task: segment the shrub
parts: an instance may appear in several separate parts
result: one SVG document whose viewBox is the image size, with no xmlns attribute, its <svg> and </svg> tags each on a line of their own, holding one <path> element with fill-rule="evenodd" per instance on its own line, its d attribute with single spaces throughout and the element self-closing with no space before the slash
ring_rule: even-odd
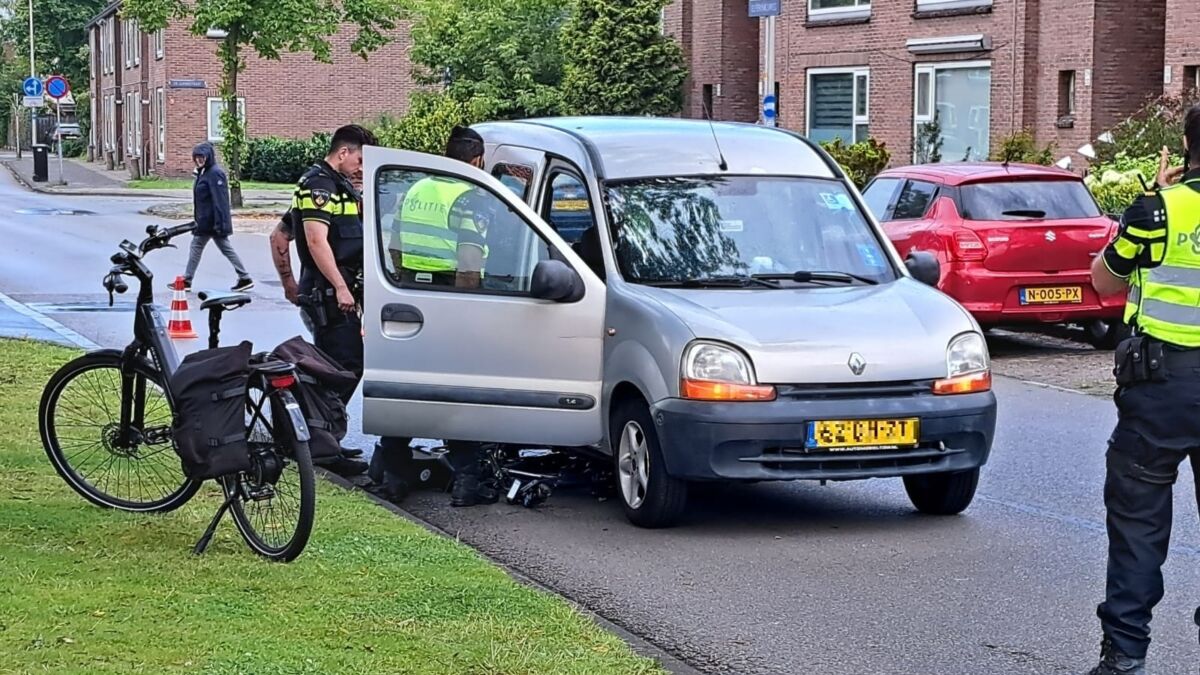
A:
<svg viewBox="0 0 1200 675">
<path fill-rule="evenodd" d="M 68 138 L 63 140 L 63 156 L 69 158 L 76 158 L 81 157 L 86 153 L 88 140 L 85 138 Z"/>
<path fill-rule="evenodd" d="M 487 110 L 478 110 L 443 93 L 419 93 L 413 95 L 409 113 L 398 119 L 384 118 L 377 123 L 375 130 L 379 143 L 384 146 L 433 154 L 443 154 L 450 134 L 455 125 L 467 125 L 490 117 Z"/>
<path fill-rule="evenodd" d="M 1119 155 L 1130 157 L 1139 157 L 1158 154 L 1163 146 L 1167 146 L 1174 157 L 1183 156 L 1182 138 L 1183 134 L 1183 120 L 1187 109 L 1197 101 L 1188 98 L 1169 96 L 1161 96 L 1150 101 L 1144 108 L 1124 120 L 1111 130 L 1112 142 L 1095 143 L 1097 161 L 1105 163 L 1111 162 Z"/>
<path fill-rule="evenodd" d="M 1142 181 L 1147 185 L 1153 184 L 1158 171 L 1158 156 L 1152 155 L 1133 157 L 1119 152 L 1111 161 L 1093 165 L 1085 179 L 1085 183 L 1105 213 L 1116 214 L 1122 213 L 1145 190 Z"/>
<path fill-rule="evenodd" d="M 993 151 L 991 161 L 1034 164 L 1045 166 L 1050 166 L 1055 162 L 1054 154 L 1055 146 L 1052 142 L 1041 149 L 1037 149 L 1037 143 L 1031 131 L 1023 130 L 1009 136 L 1002 141 L 999 148 Z"/>
<path fill-rule="evenodd" d="M 847 146 L 839 137 L 834 140 L 822 143 L 822 146 L 843 169 L 854 184 L 861 189 L 876 175 L 886 167 L 890 160 L 890 155 L 885 143 L 880 143 L 873 138 Z"/>
<path fill-rule="evenodd" d="M 322 133 L 313 135 L 310 139 L 290 139 L 274 137 L 264 137 L 251 139 L 247 146 L 243 176 L 243 180 L 277 183 L 295 183 L 306 170 L 325 155 L 328 148 L 329 134 Z"/>
<path fill-rule="evenodd" d="M 940 163 L 942 159 L 941 153 L 943 142 L 941 135 L 940 112 L 935 112 L 933 120 L 920 125 L 914 140 L 914 156 L 916 164 Z"/>
</svg>

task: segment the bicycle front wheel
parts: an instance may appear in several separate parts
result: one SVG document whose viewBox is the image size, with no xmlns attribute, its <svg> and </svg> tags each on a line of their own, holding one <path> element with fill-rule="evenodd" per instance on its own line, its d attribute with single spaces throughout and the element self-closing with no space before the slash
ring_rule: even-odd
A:
<svg viewBox="0 0 1200 675">
<path fill-rule="evenodd" d="M 315 477 L 308 444 L 296 439 L 291 431 L 286 405 L 294 400 L 289 392 L 283 390 L 268 395 L 253 381 L 248 390 L 246 413 L 247 438 L 251 459 L 251 469 L 221 479 L 227 498 L 232 497 L 231 508 L 236 526 L 249 547 L 258 554 L 270 560 L 285 562 L 293 560 L 302 553 L 310 536 L 315 517 Z"/>
<path fill-rule="evenodd" d="M 39 428 L 44 448 L 53 466 L 66 483 L 87 500 L 99 506 L 134 512 L 169 512 L 185 504 L 199 489 L 200 483 L 186 478 L 172 441 L 172 408 L 163 387 L 161 372 L 142 361 L 134 366 L 132 388 L 124 389 L 121 352 L 104 350 L 79 357 L 62 366 L 50 379 L 44 389 L 39 409 Z M 122 405 L 126 390 L 130 392 L 131 423 L 128 430 L 121 430 Z"/>
</svg>

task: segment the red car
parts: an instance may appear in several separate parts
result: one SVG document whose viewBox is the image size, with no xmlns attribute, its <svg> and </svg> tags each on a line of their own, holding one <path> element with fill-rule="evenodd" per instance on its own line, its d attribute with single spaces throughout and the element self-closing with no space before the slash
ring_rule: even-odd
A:
<svg viewBox="0 0 1200 675">
<path fill-rule="evenodd" d="M 1057 168 L 1018 164 L 982 163 L 954 163 L 905 167 L 886 170 L 873 179 L 863 192 L 867 204 L 903 257 L 914 249 L 935 252 L 941 264 L 940 289 L 968 309 L 984 328 L 1002 325 L 1077 323 L 1087 328 L 1091 342 L 1099 348 L 1111 348 L 1123 332 L 1124 295 L 1100 297 L 1091 285 L 1090 263 L 1115 234 L 1118 223 L 1102 212 L 1079 176 Z"/>
</svg>

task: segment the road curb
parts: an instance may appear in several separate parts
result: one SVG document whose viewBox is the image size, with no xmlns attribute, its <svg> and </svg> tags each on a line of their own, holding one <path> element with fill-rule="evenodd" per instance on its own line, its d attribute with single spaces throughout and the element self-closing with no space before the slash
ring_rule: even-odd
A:
<svg viewBox="0 0 1200 675">
<path fill-rule="evenodd" d="M 2 162 L 17 182 L 27 190 L 41 194 L 63 196 L 99 197 L 110 198 L 141 198 L 170 200 L 183 198 L 142 190 L 133 190 L 129 188 L 114 188 L 110 191 L 106 188 L 94 188 L 90 191 L 85 191 L 66 189 L 56 189 L 39 186 L 26 180 L 15 167 L 12 160 L 3 160 Z"/>
<path fill-rule="evenodd" d="M 69 343 L 79 348 L 89 351 L 100 349 L 100 346 L 80 334 L 57 321 L 0 292 L 0 304 L 5 305 L 14 311 L 40 324 L 50 330 Z"/>
<path fill-rule="evenodd" d="M 508 566 L 483 552 L 471 547 L 475 552 L 506 573 L 519 583 L 559 598 L 606 630 L 616 635 L 632 648 L 638 655 L 655 660 L 661 666 L 674 675 L 704 675 L 704 671 L 699 670 L 676 657 L 657 645 L 637 635 L 570 598 Z M 317 473 L 330 482 L 345 489 L 361 493 L 369 500 L 388 511 L 413 523 L 436 535 L 449 539 L 460 541 L 449 532 L 393 503 L 374 494 L 342 476 L 328 471 L 320 467 L 314 467 Z"/>
</svg>

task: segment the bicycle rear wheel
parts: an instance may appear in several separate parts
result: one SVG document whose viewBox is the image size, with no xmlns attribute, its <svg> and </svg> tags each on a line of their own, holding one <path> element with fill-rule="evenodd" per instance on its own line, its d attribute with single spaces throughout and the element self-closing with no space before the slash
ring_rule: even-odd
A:
<svg viewBox="0 0 1200 675">
<path fill-rule="evenodd" d="M 288 391 L 280 391 L 267 395 L 259 384 L 252 382 L 248 390 L 246 410 L 247 436 L 252 466 L 250 470 L 222 478 L 221 483 L 227 497 L 232 497 L 231 508 L 236 526 L 249 547 L 258 554 L 270 560 L 288 562 L 299 556 L 307 544 L 315 517 L 315 477 L 308 444 L 297 440 L 291 430 L 289 416 L 285 406 L 294 400 Z"/>
<path fill-rule="evenodd" d="M 39 429 L 45 452 L 58 473 L 69 486 L 90 502 L 99 506 L 134 512 L 169 512 L 185 504 L 199 489 L 200 483 L 186 478 L 172 441 L 172 407 L 163 387 L 162 373 L 144 362 L 135 364 L 132 409 L 141 413 L 139 421 L 135 413 L 129 434 L 122 439 L 120 426 L 123 396 L 122 354 L 114 350 L 103 350 L 81 356 L 62 366 L 45 385 L 39 409 Z"/>
</svg>

